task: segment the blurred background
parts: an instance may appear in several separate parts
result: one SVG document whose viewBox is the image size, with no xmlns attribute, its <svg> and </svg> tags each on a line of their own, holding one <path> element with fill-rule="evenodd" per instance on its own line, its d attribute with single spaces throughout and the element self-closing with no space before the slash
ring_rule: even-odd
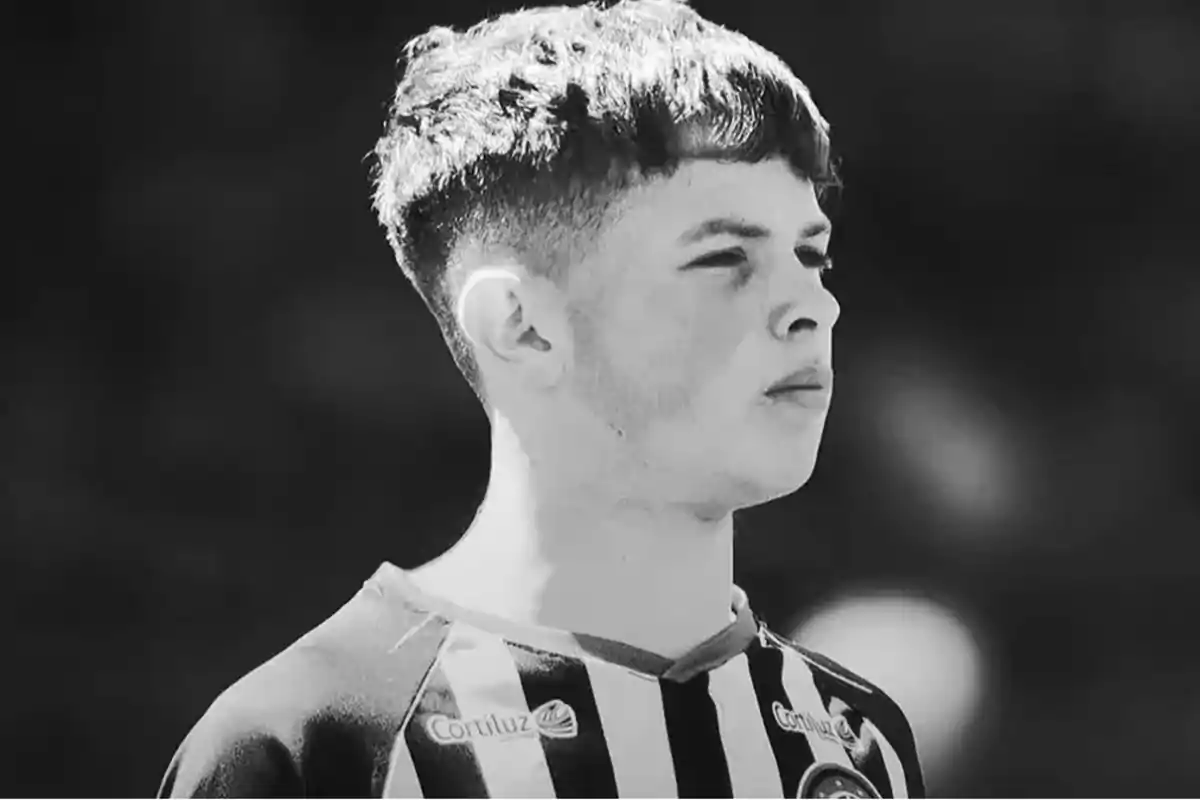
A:
<svg viewBox="0 0 1200 800">
<path fill-rule="evenodd" d="M 700 13 L 747 34 L 786 57 L 832 122 L 847 185 L 835 209 L 833 289 L 844 308 L 837 336 L 838 389 L 814 479 L 794 496 L 738 515 L 737 579 L 768 624 L 822 649 L 888 689 L 913 717 L 932 794 L 970 796 L 1200 795 L 1200 342 L 1195 220 L 1197 172 L 1186 156 L 1200 133 L 1200 10 L 1182 1 L 909 0 L 903 4 L 693 0 Z M 5 385 L 0 423 L 6 671 L 4 792 L 22 795 L 152 795 L 179 740 L 222 689 L 336 610 L 384 559 L 412 567 L 444 551 L 470 521 L 487 481 L 487 423 L 445 349 L 433 321 L 398 269 L 369 207 L 368 154 L 381 131 L 401 44 L 433 23 L 464 26 L 513 2 L 151 2 L 102 5 L 63 2 L 10 11 L 9 208 L 17 207 L 1 295 Z"/>
</svg>

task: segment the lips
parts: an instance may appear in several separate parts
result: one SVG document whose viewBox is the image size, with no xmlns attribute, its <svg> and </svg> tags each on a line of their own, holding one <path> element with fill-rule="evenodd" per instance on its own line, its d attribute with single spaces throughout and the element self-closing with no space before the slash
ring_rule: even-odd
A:
<svg viewBox="0 0 1200 800">
<path fill-rule="evenodd" d="M 810 365 L 793 372 L 771 385 L 765 392 L 769 397 L 786 392 L 801 391 L 830 390 L 832 386 L 833 378 L 833 372 L 831 368 L 823 365 Z"/>
</svg>

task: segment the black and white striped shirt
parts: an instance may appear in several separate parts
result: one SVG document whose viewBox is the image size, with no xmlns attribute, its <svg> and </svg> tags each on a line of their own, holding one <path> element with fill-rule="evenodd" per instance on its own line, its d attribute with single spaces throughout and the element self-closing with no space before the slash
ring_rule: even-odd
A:
<svg viewBox="0 0 1200 800">
<path fill-rule="evenodd" d="M 673 661 L 628 645 L 589 636 L 517 625 L 450 605 L 421 593 L 400 569 L 386 563 L 338 613 L 224 692 L 188 735 L 172 760 L 159 793 L 164 796 L 598 797 L 922 797 L 924 788 L 910 727 L 896 704 L 876 687 L 843 668 L 772 633 L 754 617 L 743 593 L 734 588 L 734 623 L 683 657 Z"/>
</svg>

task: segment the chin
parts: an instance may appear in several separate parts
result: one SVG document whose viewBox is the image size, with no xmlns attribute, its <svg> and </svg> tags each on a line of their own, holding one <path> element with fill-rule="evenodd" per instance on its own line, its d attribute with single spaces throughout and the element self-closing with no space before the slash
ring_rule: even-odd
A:
<svg viewBox="0 0 1200 800">
<path fill-rule="evenodd" d="M 670 467 L 660 472 L 657 480 L 651 482 L 656 495 L 691 505 L 698 504 L 728 511 L 756 506 L 792 494 L 808 483 L 815 469 L 820 436 L 805 436 L 802 441 L 775 436 L 765 439 L 756 430 L 748 435 L 729 437 L 724 448 L 710 448 L 708 453 L 691 448 L 670 453 Z M 639 480 L 640 489 L 647 490 L 647 482 Z"/>
<path fill-rule="evenodd" d="M 816 464 L 814 459 L 793 459 L 792 463 L 783 465 L 760 462 L 756 465 L 757 469 L 747 470 L 731 480 L 731 476 L 726 476 L 725 487 L 718 493 L 728 498 L 728 505 L 734 509 L 754 507 L 791 494 L 803 487 L 812 476 Z M 775 469 L 763 470 L 765 466 L 773 466 Z"/>
<path fill-rule="evenodd" d="M 761 464 L 758 477 L 762 490 L 763 499 L 758 502 L 765 502 L 792 494 L 807 484 L 812 477 L 816 464 L 816 454 L 815 449 L 810 453 L 799 455 L 793 453 L 786 459 L 764 460 Z"/>
<path fill-rule="evenodd" d="M 790 495 L 797 491 L 806 485 L 811 477 L 813 471 L 811 468 L 800 474 L 789 476 L 788 480 L 779 482 L 774 485 L 772 490 L 762 502 L 766 502 Z"/>
</svg>

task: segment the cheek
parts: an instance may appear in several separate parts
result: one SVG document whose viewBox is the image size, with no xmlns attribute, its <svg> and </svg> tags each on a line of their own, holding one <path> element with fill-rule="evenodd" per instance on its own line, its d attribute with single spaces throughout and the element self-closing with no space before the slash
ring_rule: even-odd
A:
<svg viewBox="0 0 1200 800">
<path fill-rule="evenodd" d="M 697 404 L 712 384 L 721 382 L 743 338 L 744 332 L 730 305 L 688 295 L 677 286 L 644 292 L 621 312 L 608 330 L 613 334 L 610 343 L 614 361 L 632 384 L 632 392 L 643 414 L 655 417 L 675 416 Z"/>
</svg>

